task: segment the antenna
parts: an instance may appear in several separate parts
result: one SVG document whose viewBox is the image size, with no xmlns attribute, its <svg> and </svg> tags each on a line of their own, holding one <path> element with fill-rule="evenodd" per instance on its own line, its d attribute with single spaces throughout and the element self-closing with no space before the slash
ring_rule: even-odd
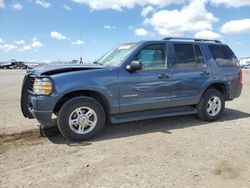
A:
<svg viewBox="0 0 250 188">
<path fill-rule="evenodd" d="M 80 60 L 80 64 L 83 64 L 83 45 L 82 43 L 80 47 L 81 49 Z M 80 34 L 80 41 L 82 41 L 82 31 Z"/>
</svg>

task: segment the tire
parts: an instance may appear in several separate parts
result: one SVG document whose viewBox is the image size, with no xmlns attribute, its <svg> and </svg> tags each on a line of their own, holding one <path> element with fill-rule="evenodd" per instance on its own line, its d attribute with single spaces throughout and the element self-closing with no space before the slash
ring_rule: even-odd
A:
<svg viewBox="0 0 250 188">
<path fill-rule="evenodd" d="M 75 140 L 79 141 L 92 138 L 98 135 L 102 130 L 105 124 L 105 112 L 101 104 L 97 101 L 89 97 L 74 97 L 66 102 L 59 111 L 57 121 L 58 127 L 62 135 L 68 139 Z"/>
<path fill-rule="evenodd" d="M 208 121 L 214 121 L 220 118 L 224 110 L 225 106 L 225 99 L 223 94 L 219 91 L 215 89 L 208 89 L 203 95 L 198 105 L 197 106 L 198 112 L 198 116 L 201 120 Z"/>
</svg>

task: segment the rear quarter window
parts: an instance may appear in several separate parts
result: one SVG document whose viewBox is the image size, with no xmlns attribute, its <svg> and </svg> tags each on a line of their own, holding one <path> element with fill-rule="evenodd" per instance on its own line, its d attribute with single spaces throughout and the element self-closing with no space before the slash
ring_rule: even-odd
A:
<svg viewBox="0 0 250 188">
<path fill-rule="evenodd" d="M 239 66 L 238 61 L 235 55 L 231 49 L 228 46 L 224 45 L 209 45 L 209 48 L 215 60 L 217 65 L 220 67 L 235 67 Z"/>
</svg>

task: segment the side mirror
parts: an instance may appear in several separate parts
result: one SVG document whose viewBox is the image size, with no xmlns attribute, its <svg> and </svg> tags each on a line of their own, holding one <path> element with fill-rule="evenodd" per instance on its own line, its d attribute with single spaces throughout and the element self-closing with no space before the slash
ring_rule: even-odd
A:
<svg viewBox="0 0 250 188">
<path fill-rule="evenodd" d="M 128 65 L 126 66 L 126 70 L 131 71 L 141 70 L 142 68 L 142 63 L 139 61 L 133 61 Z"/>
</svg>

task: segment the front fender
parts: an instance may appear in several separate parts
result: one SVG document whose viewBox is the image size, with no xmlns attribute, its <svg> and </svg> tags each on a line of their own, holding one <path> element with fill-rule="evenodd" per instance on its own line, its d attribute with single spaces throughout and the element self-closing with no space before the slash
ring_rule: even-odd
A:
<svg viewBox="0 0 250 188">
<path fill-rule="evenodd" d="M 117 71 L 112 69 L 107 69 L 105 70 L 101 69 L 103 70 L 86 71 L 74 72 L 65 74 L 55 75 L 52 77 L 54 81 L 54 94 L 58 96 L 59 99 L 68 94 L 72 92 L 79 91 L 93 91 L 98 93 L 104 97 L 108 102 L 113 113 L 119 110 L 119 85 Z"/>
</svg>

